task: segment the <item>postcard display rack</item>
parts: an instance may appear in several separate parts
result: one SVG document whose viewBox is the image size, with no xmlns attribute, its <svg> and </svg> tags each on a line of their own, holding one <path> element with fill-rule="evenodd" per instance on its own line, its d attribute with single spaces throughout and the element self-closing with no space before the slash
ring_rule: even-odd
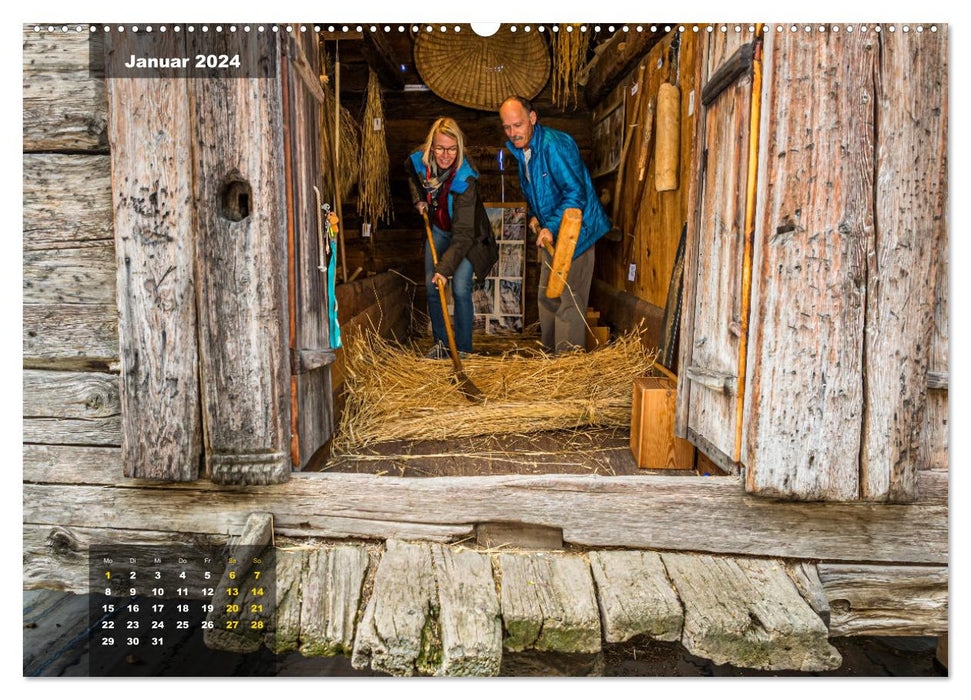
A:
<svg viewBox="0 0 971 700">
<path fill-rule="evenodd" d="M 474 325 L 475 331 L 483 331 L 488 334 L 521 333 L 524 325 L 524 301 L 526 221 L 526 204 L 522 202 L 484 203 L 499 249 L 499 259 L 486 279 L 475 281 L 473 288 L 473 301 L 475 313 Z"/>
</svg>

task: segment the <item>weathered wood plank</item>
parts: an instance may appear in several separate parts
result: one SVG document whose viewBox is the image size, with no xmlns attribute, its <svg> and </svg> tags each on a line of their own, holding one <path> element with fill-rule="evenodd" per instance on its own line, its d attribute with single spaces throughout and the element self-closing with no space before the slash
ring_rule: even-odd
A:
<svg viewBox="0 0 971 700">
<path fill-rule="evenodd" d="M 194 254 L 197 265 L 202 408 L 205 413 L 207 463 L 213 479 L 221 483 L 274 483 L 290 477 L 290 390 L 289 355 L 285 350 L 287 321 L 286 234 L 281 95 L 277 36 L 257 43 L 229 33 L 205 38 L 189 38 L 190 55 L 214 51 L 213 40 L 220 53 L 239 54 L 251 65 L 260 66 L 261 76 L 235 80 L 201 79 L 187 81 L 193 110 L 190 134 L 193 141 L 193 195 L 198 205 Z"/>
<path fill-rule="evenodd" d="M 804 562 L 786 563 L 786 571 L 789 576 L 804 599 L 823 621 L 826 626 L 830 627 L 831 611 L 828 599 L 819 578 L 818 570 L 815 564 Z"/>
<path fill-rule="evenodd" d="M 276 555 L 275 614 L 266 638 L 266 646 L 275 653 L 283 654 L 298 650 L 301 630 L 301 613 L 302 609 L 301 590 L 310 552 L 305 549 L 290 549 L 282 547 L 277 549 Z"/>
<path fill-rule="evenodd" d="M 89 601 L 87 596 L 80 596 L 50 591 L 32 591 L 23 593 L 24 612 L 23 617 L 23 677 L 75 676 L 87 671 L 87 664 L 77 662 L 89 643 Z"/>
<path fill-rule="evenodd" d="M 738 477 L 627 476 L 605 477 L 575 475 L 468 477 L 415 479 L 361 474 L 295 474 L 288 486 L 222 489 L 204 481 L 184 486 L 132 482 L 109 486 L 24 485 L 24 520 L 29 523 L 215 533 L 243 524 L 248 513 L 258 508 L 275 514 L 277 533 L 296 536 L 381 538 L 391 532 L 408 532 L 413 539 L 441 538 L 448 533 L 471 533 L 473 524 L 511 519 L 563 529 L 564 541 L 586 547 L 621 547 L 823 560 L 945 564 L 948 560 L 947 507 L 939 504 L 906 505 L 791 503 L 751 497 L 740 490 Z M 711 528 L 711 522 L 733 523 L 731 528 Z"/>
<path fill-rule="evenodd" d="M 186 79 L 108 78 L 107 83 L 117 277 L 122 388 L 122 444 L 126 476 L 190 481 L 197 478 L 202 446 L 196 319 L 195 264 L 195 224 L 192 206 L 192 137 Z M 171 32 L 160 46 L 168 46 L 173 55 L 185 55 L 184 37 Z M 112 33 L 109 51 L 124 53 L 133 49 L 125 35 Z"/>
<path fill-rule="evenodd" d="M 177 546 L 184 551 L 211 555 L 219 551 L 229 540 L 225 534 L 202 535 L 195 533 L 175 533 L 141 529 L 126 530 L 98 527 L 78 527 L 66 528 L 48 525 L 25 525 L 23 529 L 23 569 L 25 589 L 50 588 L 86 595 L 89 591 L 89 566 L 88 549 L 93 546 L 143 545 L 164 547 Z M 194 585 L 203 586 L 200 573 L 200 581 L 189 581 Z"/>
<path fill-rule="evenodd" d="M 124 478 L 120 460 L 120 450 L 115 447 L 97 447 L 24 444 L 23 449 L 23 481 L 28 483 L 105 484 L 116 483 Z"/>
<path fill-rule="evenodd" d="M 48 304 L 41 305 L 27 304 L 23 305 L 23 353 L 25 366 L 32 366 L 80 370 L 98 367 L 102 368 L 119 359 L 118 312 L 116 305 Z"/>
<path fill-rule="evenodd" d="M 45 250 L 64 246 L 71 247 L 114 242 L 113 229 L 110 171 L 110 157 L 105 155 L 23 154 L 23 250 Z"/>
<path fill-rule="evenodd" d="M 87 25 L 82 25 L 83 32 L 34 33 L 32 26 L 24 26 L 23 34 L 23 151 L 77 150 L 105 152 L 107 148 L 107 112 L 104 80 L 89 73 L 88 34 Z"/>
<path fill-rule="evenodd" d="M 365 547 L 358 545 L 319 548 L 309 553 L 307 566 L 300 585 L 302 601 L 300 613 L 300 652 L 305 656 L 332 656 L 340 654 L 350 656 L 353 649 L 354 635 L 369 556 Z"/>
<path fill-rule="evenodd" d="M 818 565 L 819 577 L 830 603 L 832 613 L 830 631 L 831 636 L 878 635 L 935 635 L 948 630 L 948 571 L 947 567 L 881 566 L 822 562 Z"/>
<path fill-rule="evenodd" d="M 866 410 L 863 425 L 861 464 L 862 499 L 911 503 L 916 498 L 919 448 L 923 438 L 927 375 L 934 324 L 935 296 L 938 276 L 947 272 L 940 267 L 940 254 L 946 244 L 948 87 L 946 26 L 942 25 L 937 32 L 902 32 L 879 34 L 874 141 L 878 144 L 874 174 L 875 234 L 867 259 L 866 334 L 864 361 Z"/>
<path fill-rule="evenodd" d="M 113 241 L 101 241 L 100 244 L 74 248 L 61 247 L 57 248 L 25 250 L 23 257 L 23 304 L 69 304 L 106 306 L 115 304 L 116 297 L 115 290 L 116 265 Z"/>
<path fill-rule="evenodd" d="M 595 551 L 588 554 L 592 572 L 596 585 L 605 641 L 611 643 L 624 642 L 638 635 L 647 635 L 659 641 L 678 641 L 681 637 L 684 615 L 681 604 L 665 570 L 663 562 L 657 552 L 613 551 Z"/>
<path fill-rule="evenodd" d="M 589 564 L 581 556 L 544 553 L 526 554 L 499 554 L 498 563 L 501 574 L 501 608 L 505 630 L 504 647 L 507 651 L 516 652 L 528 649 L 573 653 L 595 653 L 601 651 L 601 630 L 599 613 Z"/>
<path fill-rule="evenodd" d="M 588 75 L 584 91 L 584 97 L 588 106 L 592 108 L 600 104 L 603 99 L 629 70 L 638 59 L 650 50 L 652 46 L 664 37 L 664 32 L 623 32 L 619 27 L 617 32 L 601 46 L 588 69 Z"/>
<path fill-rule="evenodd" d="M 437 587 L 437 603 L 441 645 L 441 664 L 434 674 L 448 676 L 498 676 L 502 655 L 502 629 L 499 599 L 497 595 L 490 556 L 480 552 L 439 545 L 431 545 L 431 555 Z"/>
<path fill-rule="evenodd" d="M 439 631 L 431 609 L 435 588 L 429 544 L 410 544 L 389 540 L 376 572 L 372 594 L 357 629 L 352 657 L 353 667 L 360 669 L 368 667 L 398 676 L 409 676 L 419 673 L 433 672 L 441 653 Z"/>
<path fill-rule="evenodd" d="M 53 444 L 104 445 L 120 445 L 120 403 L 117 376 L 103 373 L 59 372 L 42 370 L 23 370 L 23 388 L 24 442 Z"/>
<path fill-rule="evenodd" d="M 877 39 L 875 33 L 845 35 L 822 32 L 807 36 L 772 32 L 766 34 L 757 208 L 751 318 L 745 408 L 747 469 L 746 489 L 768 496 L 808 500 L 855 501 L 859 495 L 859 460 L 864 407 L 863 368 L 867 249 L 872 246 L 874 193 L 873 78 Z"/>
<path fill-rule="evenodd" d="M 726 663 L 741 667 L 774 670 L 824 671 L 837 668 L 843 663 L 839 652 L 828 643 L 826 626 L 803 599 L 786 573 L 784 563 L 779 560 L 751 560 L 664 553 L 661 557 L 684 606 L 684 624 L 682 643 L 691 653 L 721 664 Z"/>
</svg>

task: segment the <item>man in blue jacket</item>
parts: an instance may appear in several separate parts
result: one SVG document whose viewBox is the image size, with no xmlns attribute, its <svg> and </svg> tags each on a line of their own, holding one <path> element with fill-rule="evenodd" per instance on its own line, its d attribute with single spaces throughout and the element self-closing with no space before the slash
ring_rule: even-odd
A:
<svg viewBox="0 0 971 700">
<path fill-rule="evenodd" d="M 610 223 L 595 193 L 589 172 L 582 160 L 576 143 L 568 134 L 540 125 L 530 102 L 522 97 L 510 97 L 501 105 L 499 113 L 508 140 L 506 145 L 518 161 L 520 185 L 529 206 L 531 224 L 534 218 L 540 229 L 536 244 L 540 249 L 542 267 L 538 291 L 538 302 L 542 344 L 549 353 L 585 347 L 587 302 L 594 269 L 594 243 L 610 229 Z M 568 207 L 582 210 L 582 225 L 564 290 L 559 299 L 547 299 L 545 293 L 551 269 L 551 258 L 542 248 L 546 242 L 555 244 L 562 215 Z"/>
</svg>

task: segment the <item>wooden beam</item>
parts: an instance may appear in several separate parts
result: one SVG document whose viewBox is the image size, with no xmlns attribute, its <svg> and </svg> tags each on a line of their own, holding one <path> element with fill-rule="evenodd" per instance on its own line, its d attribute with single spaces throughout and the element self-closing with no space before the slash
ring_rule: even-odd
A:
<svg viewBox="0 0 971 700">
<path fill-rule="evenodd" d="M 588 107 L 592 109 L 598 106 L 611 90 L 619 83 L 621 79 L 634 65 L 645 54 L 664 37 L 663 33 L 646 31 L 642 32 L 618 30 L 614 35 L 604 43 L 594 59 L 589 69 L 584 95 Z"/>
<path fill-rule="evenodd" d="M 363 33 L 363 42 L 361 46 L 361 51 L 371 69 L 375 71 L 381 83 L 387 88 L 394 90 L 402 90 L 405 85 L 401 76 L 400 63 L 393 50 L 384 37 L 383 32 L 372 32 L 368 31 Z"/>
<path fill-rule="evenodd" d="M 721 65 L 704 86 L 701 93 L 701 101 L 703 106 L 708 106 L 727 88 L 732 85 L 743 75 L 752 69 L 754 53 L 754 43 L 748 43 L 738 48 L 730 58 Z"/>
<path fill-rule="evenodd" d="M 23 304 L 23 363 L 25 368 L 71 370 L 75 371 L 92 370 L 103 371 L 119 359 L 118 312 L 115 303 L 99 305 L 79 304 Z"/>
<path fill-rule="evenodd" d="M 25 26 L 23 32 L 23 151 L 49 151 L 66 150 L 106 153 L 108 148 L 107 131 L 108 127 L 105 80 L 89 71 L 89 32 L 86 24 L 82 32 L 34 33 L 32 26 Z"/>
<path fill-rule="evenodd" d="M 109 155 L 70 155 L 47 153 L 24 153 L 23 159 L 23 250 L 49 250 L 62 247 L 78 248 L 89 245 L 114 244 L 111 189 L 111 164 Z"/>
<path fill-rule="evenodd" d="M 836 636 L 881 635 L 922 635 L 933 636 L 948 631 L 948 567 L 918 566 L 886 566 L 822 562 L 818 565 L 819 577 L 831 607 L 830 635 Z"/>
<path fill-rule="evenodd" d="M 121 441 L 120 401 L 117 375 L 88 372 L 61 372 L 41 370 L 24 370 L 22 375 L 23 383 L 24 442 L 52 444 L 95 445 L 119 445 Z"/>
<path fill-rule="evenodd" d="M 604 640 L 610 643 L 624 642 L 636 636 L 647 635 L 652 639 L 669 642 L 680 641 L 684 619 L 683 609 L 658 553 L 637 551 L 597 551 L 588 553 L 603 621 Z"/>
<path fill-rule="evenodd" d="M 247 515 L 256 508 L 274 513 L 277 534 L 293 536 L 386 538 L 392 536 L 447 541 L 470 535 L 475 523 L 513 519 L 563 529 L 564 542 L 589 547 L 624 547 L 840 561 L 945 564 L 948 558 L 947 509 L 946 505 L 913 505 L 790 503 L 746 495 L 735 477 L 691 477 L 640 475 L 627 477 L 564 476 L 459 477 L 418 479 L 360 474 L 295 474 L 286 486 L 223 489 L 206 482 L 182 485 L 130 481 L 112 486 L 25 484 L 24 489 L 24 523 L 82 527 L 162 530 L 219 534 L 242 525 Z M 712 529 L 711 522 L 731 523 L 731 527 Z"/>
</svg>

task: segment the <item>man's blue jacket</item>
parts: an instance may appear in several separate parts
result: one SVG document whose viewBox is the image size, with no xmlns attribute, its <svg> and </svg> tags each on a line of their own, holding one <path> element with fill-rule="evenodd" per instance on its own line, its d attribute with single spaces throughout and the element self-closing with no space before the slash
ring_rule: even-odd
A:
<svg viewBox="0 0 971 700">
<path fill-rule="evenodd" d="M 556 240 L 563 212 L 568 208 L 579 208 L 582 212 L 582 224 L 574 255 L 574 260 L 589 248 L 610 229 L 610 222 L 596 195 L 590 176 L 574 140 L 566 133 L 536 124 L 529 145 L 531 152 L 529 164 L 530 179 L 526 175 L 526 166 L 523 149 L 507 141 L 506 145 L 518 161 L 520 186 L 526 197 L 531 215 L 536 216 L 541 226 L 550 230 Z"/>
</svg>

